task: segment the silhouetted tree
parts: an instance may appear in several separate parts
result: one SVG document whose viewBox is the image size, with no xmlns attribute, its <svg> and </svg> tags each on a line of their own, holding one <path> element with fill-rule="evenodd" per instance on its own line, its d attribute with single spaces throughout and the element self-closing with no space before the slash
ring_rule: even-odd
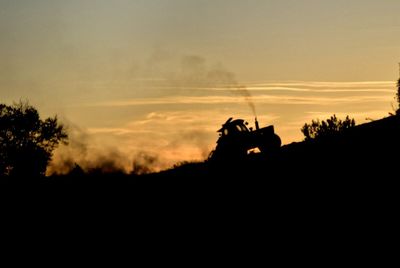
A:
<svg viewBox="0 0 400 268">
<path fill-rule="evenodd" d="M 324 137 L 332 135 L 355 126 L 355 119 L 350 119 L 348 115 L 343 121 L 337 118 L 335 114 L 325 121 L 312 120 L 311 124 L 307 124 L 307 123 L 303 126 L 301 130 L 305 137 L 305 141 Z"/>
<path fill-rule="evenodd" d="M 0 176 L 31 177 L 42 176 L 45 174 L 46 168 L 51 158 L 53 150 L 57 147 L 60 142 L 66 144 L 68 137 L 63 125 L 59 124 L 56 116 L 41 121 L 37 110 L 26 102 L 20 102 L 9 106 L 4 104 L 0 104 Z"/>
</svg>

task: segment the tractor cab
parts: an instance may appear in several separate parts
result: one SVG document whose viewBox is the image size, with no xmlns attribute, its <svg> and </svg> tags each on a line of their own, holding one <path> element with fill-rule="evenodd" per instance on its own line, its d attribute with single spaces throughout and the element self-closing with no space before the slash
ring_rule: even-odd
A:
<svg viewBox="0 0 400 268">
<path fill-rule="evenodd" d="M 224 137 L 233 135 L 234 136 L 239 135 L 250 132 L 246 125 L 248 124 L 248 123 L 241 119 L 232 120 L 234 119 L 231 117 L 221 126 L 223 127 L 216 132 L 219 132 L 220 133 L 220 137 Z"/>
</svg>

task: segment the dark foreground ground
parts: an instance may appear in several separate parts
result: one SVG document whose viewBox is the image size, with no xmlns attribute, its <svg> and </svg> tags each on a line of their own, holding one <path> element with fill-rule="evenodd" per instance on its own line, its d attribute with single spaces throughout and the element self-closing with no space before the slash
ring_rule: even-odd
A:
<svg viewBox="0 0 400 268">
<path fill-rule="evenodd" d="M 194 200 L 200 203 L 215 199 L 258 204 L 263 203 L 280 203 L 309 202 L 313 203 L 317 200 L 324 200 L 330 203 L 363 200 L 374 200 L 382 202 L 394 202 L 397 198 L 399 174 L 400 144 L 400 117 L 393 116 L 358 126 L 344 133 L 315 142 L 293 143 L 282 147 L 279 153 L 267 156 L 255 155 L 244 161 L 223 163 L 191 163 L 158 173 L 139 176 L 119 174 L 101 174 L 60 176 L 38 179 L 27 178 L 2 180 L 3 189 L 25 190 L 30 193 L 37 189 L 37 193 L 48 190 L 47 194 L 62 192 L 67 195 L 77 195 L 99 197 L 114 199 L 125 198 L 143 198 L 139 200 L 167 199 Z"/>
<path fill-rule="evenodd" d="M 60 233 L 65 235 L 64 242 L 79 233 L 79 237 L 73 239 L 73 247 L 80 246 L 80 239 L 89 235 L 100 245 L 108 238 L 126 239 L 124 245 L 134 244 L 138 236 L 145 236 L 141 247 L 162 245 L 164 251 L 178 241 L 187 252 L 195 252 L 190 245 L 196 244 L 219 255 L 224 250 L 240 250 L 229 259 L 236 260 L 247 249 L 254 255 L 279 254 L 279 262 L 289 259 L 297 262 L 305 256 L 310 260 L 326 256 L 324 262 L 335 260 L 341 255 L 370 261 L 381 250 L 387 255 L 394 253 L 398 223 L 399 185 L 400 120 L 396 117 L 391 117 L 359 126 L 346 133 L 319 142 L 309 143 L 296 143 L 284 146 L 278 154 L 271 156 L 254 155 L 245 161 L 234 163 L 192 163 L 159 173 L 142 176 L 129 176 L 121 174 L 95 174 L 45 178 L 37 180 L 24 178 L 2 181 L 0 188 L 3 221 L 11 226 L 38 235 L 54 230 L 54 240 L 60 240 Z M 376 259 L 381 264 L 387 257 Z M 308 254 L 293 254 L 304 251 Z M 252 259 L 246 258 L 246 264 Z M 356 255 L 361 250 L 364 254 Z"/>
</svg>

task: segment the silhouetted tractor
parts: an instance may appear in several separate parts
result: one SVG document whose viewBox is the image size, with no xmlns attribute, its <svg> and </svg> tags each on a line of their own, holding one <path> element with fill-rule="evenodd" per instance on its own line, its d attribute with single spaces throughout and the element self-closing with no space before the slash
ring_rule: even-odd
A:
<svg viewBox="0 0 400 268">
<path fill-rule="evenodd" d="M 272 154 L 278 151 L 281 145 L 281 140 L 279 136 L 275 134 L 273 125 L 262 128 L 260 128 L 256 117 L 255 120 L 255 130 L 247 128 L 248 123 L 241 119 L 232 120 L 234 118 L 229 118 L 218 131 L 220 134 L 215 150 L 211 152 L 209 159 L 211 161 L 234 161 L 246 159 L 250 154 L 255 153 L 258 149 L 260 153 L 265 155 Z"/>
</svg>

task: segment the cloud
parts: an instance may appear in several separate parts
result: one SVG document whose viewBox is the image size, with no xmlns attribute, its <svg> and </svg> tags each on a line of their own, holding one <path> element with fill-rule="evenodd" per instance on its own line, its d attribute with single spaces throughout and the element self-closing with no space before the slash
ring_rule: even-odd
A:
<svg viewBox="0 0 400 268">
<path fill-rule="evenodd" d="M 352 111 L 350 112 L 339 112 L 335 111 L 325 112 L 312 111 L 306 112 L 306 116 L 302 117 L 302 119 L 304 123 L 309 122 L 314 119 L 317 119 L 324 120 L 328 118 L 334 114 L 339 118 L 344 118 L 348 116 L 355 119 L 357 124 L 358 124 L 370 119 L 378 119 L 388 115 L 388 112 L 387 112 L 380 110 L 369 110 L 371 111 L 357 112 Z"/>
<path fill-rule="evenodd" d="M 221 85 L 211 83 L 194 86 L 195 83 L 186 83 L 188 81 L 198 81 L 197 77 L 185 80 L 185 92 L 178 91 L 173 87 L 169 85 L 156 85 L 155 88 L 166 90 L 161 96 L 124 99 L 112 99 L 108 101 L 88 103 L 87 106 L 104 107 L 142 106 L 187 105 L 214 105 L 249 104 L 249 100 L 253 107 L 260 105 L 330 105 L 353 104 L 375 102 L 391 102 L 395 91 L 395 83 L 386 81 L 352 82 L 283 82 L 249 83 L 243 89 L 237 84 L 227 84 Z M 186 60 L 195 66 L 194 71 L 190 71 L 188 77 L 192 77 L 193 73 L 204 72 L 203 60 L 194 57 Z M 220 79 L 226 82 L 234 78 L 225 78 Z M 223 78 L 226 71 L 220 71 Z M 231 90 L 236 87 L 238 90 Z M 236 83 L 233 79 L 231 83 Z M 199 75 L 202 77 L 207 75 Z M 215 78 L 214 81 L 219 80 Z M 231 94 L 234 92 L 238 94 Z"/>
<path fill-rule="evenodd" d="M 366 81 L 344 82 L 334 82 L 312 81 L 287 81 L 275 82 L 271 82 L 265 82 L 253 83 L 254 85 L 259 86 L 282 86 L 295 87 L 318 88 L 323 88 L 330 87 L 328 88 L 357 87 L 372 87 L 370 86 L 377 87 L 393 87 L 396 83 L 392 81 Z"/>
<path fill-rule="evenodd" d="M 138 98 L 126 100 L 118 100 L 88 104 L 88 106 L 107 107 L 135 106 L 144 105 L 193 105 L 198 104 L 207 105 L 238 104 L 245 103 L 242 97 L 236 96 L 222 96 L 178 96 L 155 98 Z M 368 102 L 389 102 L 392 98 L 392 96 L 372 96 L 366 95 L 358 96 L 338 97 L 332 96 L 328 97 L 318 96 L 304 96 L 282 95 L 268 95 L 265 94 L 261 95 L 254 96 L 254 104 L 268 104 L 291 105 L 301 104 L 316 105 L 323 105 L 344 104 Z"/>
</svg>

